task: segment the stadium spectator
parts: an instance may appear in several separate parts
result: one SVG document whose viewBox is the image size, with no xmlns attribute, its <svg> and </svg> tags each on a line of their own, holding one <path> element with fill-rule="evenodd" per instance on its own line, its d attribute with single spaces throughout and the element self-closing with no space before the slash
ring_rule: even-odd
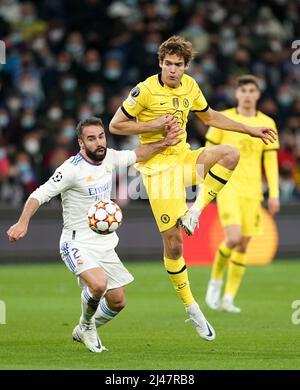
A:
<svg viewBox="0 0 300 390">
<path fill-rule="evenodd" d="M 40 124 L 46 128 L 50 127 L 49 138 L 55 140 L 55 135 L 60 133 L 63 120 L 67 117 L 77 115 L 83 102 L 91 106 L 88 111 L 105 116 L 111 100 L 127 87 L 134 85 L 140 80 L 157 71 L 155 50 L 165 37 L 180 32 L 192 40 L 198 52 L 189 74 L 198 81 L 211 105 L 219 109 L 225 109 L 232 105 L 232 81 L 234 74 L 252 73 L 260 79 L 262 94 L 261 109 L 277 121 L 280 134 L 290 130 L 295 134 L 298 151 L 300 146 L 300 127 L 290 120 L 300 116 L 300 67 L 292 62 L 291 42 L 300 36 L 300 25 L 297 17 L 300 13 L 300 3 L 296 0 L 286 0 L 262 3 L 257 0 L 248 3 L 243 0 L 238 2 L 215 0 L 207 2 L 193 0 L 139 1 L 128 0 L 108 2 L 104 0 L 85 0 L 42 2 L 26 2 L 15 0 L 2 0 L 0 14 L 0 37 L 6 44 L 6 64 L 0 66 L 0 108 L 6 110 L 7 116 L 1 114 L 0 131 L 7 147 L 17 152 L 7 154 L 11 164 L 22 147 L 23 133 Z M 191 120 L 190 143 L 200 141 L 203 145 L 206 128 L 201 128 Z M 49 119 L 48 112 L 54 115 L 53 106 L 61 109 L 61 118 L 54 121 Z M 39 184 L 46 179 L 37 169 L 36 173 Z M 92 95 L 90 85 L 97 86 L 98 92 Z M 95 103 L 101 89 L 102 102 Z M 53 147 L 53 142 L 48 142 L 45 135 L 45 145 Z M 295 175 L 290 179 L 295 182 Z M 0 202 L 4 201 L 0 194 Z"/>
</svg>

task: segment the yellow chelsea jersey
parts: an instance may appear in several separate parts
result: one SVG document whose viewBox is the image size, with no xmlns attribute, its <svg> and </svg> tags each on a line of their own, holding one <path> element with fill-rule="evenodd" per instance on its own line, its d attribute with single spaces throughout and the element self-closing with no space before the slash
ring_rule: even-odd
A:
<svg viewBox="0 0 300 390">
<path fill-rule="evenodd" d="M 230 144 L 236 147 L 240 153 L 240 160 L 225 188 L 228 191 L 232 190 L 236 191 L 240 196 L 253 199 L 262 199 L 262 161 L 263 153 L 267 151 L 279 149 L 279 143 L 278 138 L 274 143 L 264 144 L 261 139 L 252 137 L 250 135 L 211 127 L 206 134 L 206 140 L 213 144 Z M 268 126 L 272 128 L 277 132 L 276 125 L 273 119 L 259 111 L 258 110 L 255 117 L 247 117 L 239 114 L 236 108 L 233 108 L 223 111 L 223 114 L 232 119 L 245 124 L 255 126 Z"/>
<path fill-rule="evenodd" d="M 207 102 L 195 80 L 191 77 L 185 74 L 182 77 L 180 86 L 176 88 L 171 88 L 164 84 L 161 79 L 161 75 L 157 74 L 150 77 L 133 88 L 127 99 L 123 103 L 121 108 L 124 114 L 131 119 L 135 117 L 137 122 L 148 122 L 168 113 L 176 117 L 179 125 L 185 131 L 189 112 L 205 111 L 209 108 Z M 141 143 L 155 142 L 164 138 L 164 131 L 152 131 L 144 133 L 139 136 Z M 186 132 L 180 136 L 184 140 L 173 148 L 171 146 L 172 154 L 180 153 L 186 146 L 186 140 L 187 136 Z"/>
</svg>

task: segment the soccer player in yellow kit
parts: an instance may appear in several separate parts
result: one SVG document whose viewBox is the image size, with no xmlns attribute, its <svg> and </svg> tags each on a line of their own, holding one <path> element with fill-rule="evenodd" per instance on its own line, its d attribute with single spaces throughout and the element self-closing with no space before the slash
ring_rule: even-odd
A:
<svg viewBox="0 0 300 390">
<path fill-rule="evenodd" d="M 279 196 L 279 186 L 277 152 L 279 145 L 278 141 L 267 145 L 245 134 L 224 131 L 219 128 L 211 127 L 206 135 L 206 146 L 229 143 L 237 148 L 240 153 L 240 160 L 228 183 L 217 197 L 218 212 L 225 232 L 225 239 L 220 245 L 216 254 L 206 296 L 206 303 L 212 309 L 216 310 L 221 309 L 228 312 L 236 313 L 240 312 L 240 308 L 234 305 L 234 299 L 237 293 L 245 271 L 247 247 L 252 236 L 259 233 L 261 229 L 260 223 L 261 202 L 263 198 L 262 189 L 262 158 L 267 179 L 269 191 L 268 208 L 271 215 L 276 214 L 280 209 Z M 260 94 L 258 80 L 253 75 L 245 75 L 238 78 L 236 92 L 237 106 L 223 111 L 226 116 L 243 123 L 253 125 L 267 125 L 277 132 L 274 120 L 256 109 Z M 224 269 L 228 263 L 228 274 L 223 298 L 220 300 Z"/>
<path fill-rule="evenodd" d="M 207 103 L 198 85 L 194 79 L 184 73 L 192 59 L 193 53 L 192 44 L 180 37 L 174 36 L 161 44 L 158 53 L 159 63 L 162 73 L 151 76 L 133 88 L 128 97 L 117 111 L 110 124 L 111 133 L 122 135 L 139 134 L 141 144 L 157 141 L 162 138 L 165 132 L 179 128 L 183 129 L 184 133 L 180 135 L 182 140 L 176 147 L 167 147 L 164 153 L 160 153 L 137 166 L 142 176 L 149 198 L 150 204 L 163 240 L 164 250 L 164 263 L 173 285 L 182 301 L 189 316 L 199 335 L 206 340 L 212 340 L 216 337 L 212 327 L 207 321 L 191 293 L 185 261 L 182 255 L 182 238 L 180 230 L 181 225 L 188 234 L 193 234 L 201 211 L 216 195 L 229 179 L 239 159 L 239 155 L 236 149 L 229 145 L 219 145 L 192 151 L 186 141 L 186 127 L 188 114 L 192 110 L 206 124 L 244 133 L 261 138 L 266 142 L 275 140 L 273 130 L 268 127 L 253 127 L 237 122 L 210 108 Z M 186 201 L 185 186 L 195 184 L 201 180 L 201 167 L 204 179 L 203 188 L 192 207 L 187 211 Z"/>
</svg>

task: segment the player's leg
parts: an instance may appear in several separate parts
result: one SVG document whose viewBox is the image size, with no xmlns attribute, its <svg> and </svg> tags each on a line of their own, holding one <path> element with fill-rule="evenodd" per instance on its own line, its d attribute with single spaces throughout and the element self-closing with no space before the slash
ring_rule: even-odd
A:
<svg viewBox="0 0 300 390">
<path fill-rule="evenodd" d="M 74 240 L 70 240 L 66 237 L 62 236 L 60 242 L 60 253 L 62 259 L 73 274 L 77 276 L 83 290 L 81 294 L 81 305 L 82 311 L 79 323 L 74 329 L 72 333 L 73 339 L 77 341 L 83 341 L 87 348 L 93 352 L 101 352 L 105 350 L 101 343 L 95 327 L 94 315 L 98 306 L 99 301 L 101 297 L 105 292 L 107 283 L 107 279 L 104 273 L 93 258 L 93 254 L 88 251 L 86 247 Z"/>
<path fill-rule="evenodd" d="M 239 160 L 239 153 L 237 149 L 230 145 L 218 145 L 200 149 L 197 157 L 196 164 L 199 174 L 204 176 L 203 190 L 200 190 L 195 201 L 191 208 L 182 216 L 178 220 L 179 225 L 184 228 L 187 235 L 192 235 L 198 223 L 198 221 L 201 211 L 212 201 L 225 185 L 231 176 Z"/>
<path fill-rule="evenodd" d="M 238 313 L 242 310 L 240 308 L 234 305 L 234 300 L 236 296 L 245 273 L 246 267 L 246 251 L 251 238 L 249 237 L 243 236 L 232 252 L 229 264 L 228 269 L 227 281 L 225 286 L 224 295 L 222 299 L 221 308 L 225 311 L 234 313 Z"/>
<path fill-rule="evenodd" d="M 179 216 L 183 214 L 186 209 L 184 181 L 182 168 L 179 164 L 177 167 L 171 170 L 152 176 L 143 175 L 143 181 L 147 191 L 152 211 L 159 229 L 161 233 L 164 246 L 164 264 L 173 285 L 177 293 L 190 315 L 190 317 L 197 318 L 193 322 L 199 335 L 208 340 L 212 340 L 216 337 L 213 328 L 208 324 L 199 307 L 195 301 L 191 292 L 188 277 L 185 261 L 182 255 L 182 238 L 180 230 L 176 225 Z"/>
<path fill-rule="evenodd" d="M 220 304 L 221 292 L 223 281 L 224 270 L 228 263 L 231 256 L 232 252 L 236 245 L 240 243 L 242 236 L 242 230 L 241 225 L 237 224 L 232 224 L 224 227 L 224 231 L 225 237 L 223 242 L 219 246 L 217 251 L 215 255 L 214 262 L 212 268 L 211 277 L 208 286 L 205 300 L 207 304 L 211 309 L 216 310 L 220 309 Z"/>
<path fill-rule="evenodd" d="M 81 296 L 81 307 L 82 311 L 79 323 L 73 331 L 73 339 L 77 341 L 82 341 L 91 352 L 102 352 L 107 349 L 102 344 L 97 332 L 95 324 L 95 314 L 101 298 L 105 293 L 107 285 L 107 279 L 105 273 L 99 266 L 82 272 L 79 274 L 81 281 L 85 286 L 82 291 Z"/>
<path fill-rule="evenodd" d="M 232 312 L 238 312 L 241 310 L 234 305 L 234 300 L 240 287 L 246 268 L 246 251 L 252 236 L 261 233 L 261 202 L 257 199 L 251 199 L 238 197 L 238 202 L 240 205 L 241 214 L 242 236 L 240 242 L 235 247 L 231 255 L 231 256 L 228 268 L 227 281 L 225 287 L 224 296 L 222 300 L 222 308 L 227 311 Z"/>
<path fill-rule="evenodd" d="M 97 328 L 105 324 L 115 318 L 119 313 L 126 306 L 125 291 L 125 287 L 120 287 L 118 288 L 111 289 L 106 292 L 105 296 L 101 298 L 95 315 L 95 322 Z"/>
<path fill-rule="evenodd" d="M 173 226 L 171 229 L 161 232 L 164 246 L 164 264 L 171 281 L 176 291 L 185 307 L 186 311 L 189 315 L 190 319 L 195 327 L 199 335 L 206 340 L 211 341 L 215 338 L 215 332 L 204 316 L 199 306 L 193 296 L 190 287 L 186 265 L 182 253 L 182 238 L 180 230 L 177 226 Z"/>
</svg>

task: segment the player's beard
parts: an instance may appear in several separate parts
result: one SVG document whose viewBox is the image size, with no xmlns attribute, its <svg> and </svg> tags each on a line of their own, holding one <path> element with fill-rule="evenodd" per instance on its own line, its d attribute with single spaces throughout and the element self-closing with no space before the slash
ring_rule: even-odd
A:
<svg viewBox="0 0 300 390">
<path fill-rule="evenodd" d="M 105 147 L 101 147 L 96 149 L 94 152 L 89 149 L 86 146 L 85 149 L 86 154 L 93 162 L 98 163 L 103 161 L 105 157 L 107 152 L 107 148 Z M 99 155 L 96 153 L 100 150 L 104 152 L 100 155 Z"/>
</svg>

